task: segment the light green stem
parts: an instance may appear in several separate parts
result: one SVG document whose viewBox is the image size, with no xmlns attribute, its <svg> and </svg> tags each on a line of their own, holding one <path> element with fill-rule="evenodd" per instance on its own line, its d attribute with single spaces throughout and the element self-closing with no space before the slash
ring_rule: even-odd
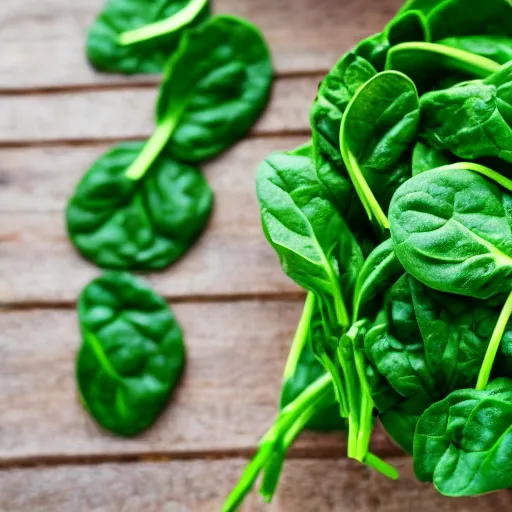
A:
<svg viewBox="0 0 512 512">
<path fill-rule="evenodd" d="M 512 314 L 512 291 L 508 297 L 498 319 L 497 323 L 491 337 L 478 377 L 478 378 L 475 390 L 479 391 L 484 390 L 488 383 L 496 355 L 500 345 L 507 324 Z"/>
<path fill-rule="evenodd" d="M 118 38 L 118 43 L 122 46 L 126 46 L 142 42 L 170 34 L 177 31 L 190 24 L 199 14 L 207 4 L 209 0 L 191 0 L 185 7 L 169 18 L 150 24 L 143 26 L 139 28 L 121 33 Z"/>
<path fill-rule="evenodd" d="M 471 162 L 457 162 L 457 163 L 445 165 L 445 166 L 438 167 L 434 170 L 470 170 L 476 172 L 485 176 L 497 183 L 504 188 L 512 192 L 512 180 L 505 177 L 499 173 L 489 168 L 482 165 Z"/>
<path fill-rule="evenodd" d="M 435 54 L 449 59 L 454 68 L 464 72 L 468 72 L 482 78 L 484 78 L 499 70 L 501 66 L 494 61 L 485 57 L 474 54 L 470 52 L 450 47 L 440 44 L 424 42 L 409 42 L 399 44 L 393 47 L 388 54 L 385 70 L 393 69 L 392 57 L 396 53 L 403 51 L 416 51 L 420 54 L 426 52 Z M 421 61 L 421 55 L 418 55 L 418 61 Z"/>
<path fill-rule="evenodd" d="M 310 326 L 313 313 L 315 306 L 315 297 L 313 293 L 309 292 L 306 299 L 302 315 L 297 328 L 285 368 L 283 377 L 284 381 L 288 380 L 294 375 L 300 358 L 305 346 L 307 343 Z"/>
<path fill-rule="evenodd" d="M 365 463 L 379 472 L 385 476 L 393 480 L 399 480 L 399 474 L 397 470 L 392 466 L 387 463 L 372 453 L 368 453 L 366 458 Z"/>
<path fill-rule="evenodd" d="M 130 179 L 135 180 L 141 179 L 158 157 L 170 139 L 176 126 L 176 122 L 172 117 L 159 124 L 150 139 L 147 141 L 139 155 L 126 171 L 125 176 Z"/>
<path fill-rule="evenodd" d="M 239 507 L 243 500 L 251 490 L 260 472 L 272 455 L 274 449 L 275 443 L 280 441 L 283 437 L 286 439 L 287 434 L 290 429 L 294 430 L 294 426 L 296 422 L 301 420 L 306 411 L 313 408 L 326 397 L 330 390 L 332 385 L 331 375 L 327 374 L 317 380 L 307 388 L 293 401 L 282 410 L 274 424 L 263 437 L 260 442 L 260 448 L 255 456 L 245 469 L 239 482 L 228 497 L 222 508 L 222 512 L 233 512 Z"/>
</svg>

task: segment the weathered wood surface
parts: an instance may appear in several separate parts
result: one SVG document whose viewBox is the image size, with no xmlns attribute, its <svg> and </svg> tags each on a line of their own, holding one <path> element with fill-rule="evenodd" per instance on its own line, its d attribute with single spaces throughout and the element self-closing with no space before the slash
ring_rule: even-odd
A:
<svg viewBox="0 0 512 512">
<path fill-rule="evenodd" d="M 136 87 L 128 89 L 62 92 L 55 92 L 38 95 L 0 95 L 0 145 L 36 144 L 40 143 L 98 141 L 148 138 L 154 130 L 154 105 L 157 94 L 154 87 Z M 317 76 L 282 78 L 276 80 L 271 100 L 268 108 L 253 129 L 254 134 L 272 134 L 286 132 L 309 132 L 309 108 L 315 96 L 322 74 Z"/>
<path fill-rule="evenodd" d="M 84 285 L 98 273 L 98 269 L 81 258 L 70 244 L 65 228 L 64 207 L 76 184 L 90 164 L 109 147 L 109 146 L 18 148 L 0 150 L 0 216 L 4 219 L 0 224 L 0 277 L 0 304 L 46 303 L 73 303 Z M 262 233 L 255 191 L 254 177 L 258 163 L 272 151 L 290 149 L 304 142 L 306 137 L 248 138 L 215 161 L 204 165 L 204 172 L 215 193 L 215 208 L 210 224 L 196 246 L 177 264 L 164 272 L 148 277 L 156 290 L 169 298 L 258 295 L 262 296 L 283 293 L 297 295 L 300 291 L 281 271 L 277 257 L 266 241 Z"/>
<path fill-rule="evenodd" d="M 236 481 L 245 462 L 239 459 L 201 461 L 148 462 L 144 464 L 107 464 L 96 466 L 71 466 L 12 470 L 0 476 L 0 510 L 11 512 L 54 512 L 58 511 L 95 512 L 216 512 L 220 510 L 224 498 Z M 250 495 L 242 512 L 407 512 L 411 510 L 421 512 L 491 512 L 512 510 L 512 494 L 504 492 L 470 499 L 450 500 L 439 495 L 432 486 L 420 485 L 410 477 L 410 461 L 401 459 L 393 460 L 404 476 L 397 482 L 388 480 L 372 471 L 350 461 L 315 460 L 292 460 L 287 462 L 277 496 L 272 505 L 264 505 L 256 494 Z"/>
<path fill-rule="evenodd" d="M 113 75 L 95 73 L 86 62 L 84 48 L 86 31 L 104 5 L 105 0 L 3 0 L 0 12 L 0 46 L 2 53 L 0 60 L 0 90 L 11 90 L 77 86 L 81 88 L 85 85 L 130 83 L 135 79 Z M 355 0 L 214 0 L 214 10 L 218 13 L 227 13 L 242 16 L 257 24 L 262 30 L 272 49 L 276 70 L 281 74 L 327 71 L 340 55 L 362 38 L 381 29 L 394 14 L 402 2 L 398 0 L 379 0 L 375 2 Z M 159 78 L 146 76 L 134 78 L 146 83 L 155 83 Z"/>
</svg>

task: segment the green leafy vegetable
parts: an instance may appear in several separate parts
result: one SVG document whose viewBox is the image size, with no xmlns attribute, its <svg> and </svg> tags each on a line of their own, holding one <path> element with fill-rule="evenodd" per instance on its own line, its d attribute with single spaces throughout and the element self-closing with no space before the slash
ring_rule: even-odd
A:
<svg viewBox="0 0 512 512">
<path fill-rule="evenodd" d="M 512 411 L 512 382 L 508 379 L 499 379 L 492 382 L 485 390 L 479 391 L 468 389 L 455 391 L 445 399 L 433 405 L 423 414 L 418 423 L 414 443 L 414 465 L 416 476 L 423 481 L 433 481 L 439 491 L 448 496 L 470 496 L 507 488 L 512 485 L 511 447 Z"/>
<path fill-rule="evenodd" d="M 76 376 L 81 396 L 85 406 L 92 416 L 102 427 L 122 436 L 132 436 L 149 427 L 155 420 L 165 406 L 172 390 L 178 382 L 184 364 L 185 354 L 181 330 L 164 299 L 155 294 L 145 283 L 125 273 L 109 272 L 90 283 L 83 291 L 78 303 L 78 311 L 83 341 L 76 363 Z"/>
<path fill-rule="evenodd" d="M 444 90 L 432 92 L 421 97 L 421 111 L 422 115 L 421 136 L 434 148 L 450 151 L 458 157 L 468 160 L 485 157 L 497 157 L 512 163 L 512 130 L 510 126 L 512 122 L 512 62 L 483 81 L 468 82 Z"/>
<path fill-rule="evenodd" d="M 189 23 L 196 25 L 204 21 L 209 15 L 209 3 L 204 0 L 159 0 L 149 3 L 144 0 L 109 0 L 107 4 L 89 31 L 87 39 L 87 56 L 94 67 L 101 71 L 114 72 L 129 74 L 142 73 L 160 73 L 169 57 L 176 49 L 183 30 Z M 147 39 L 131 46 L 125 46 L 120 42 L 119 37 L 123 32 L 141 28 L 149 24 L 162 21 L 180 21 L 173 30 L 168 30 L 162 37 Z M 182 16 L 199 4 L 194 16 L 185 17 L 185 24 Z"/>
<path fill-rule="evenodd" d="M 250 129 L 265 107 L 269 96 L 273 75 L 269 51 L 259 30 L 254 26 L 240 19 L 226 16 L 216 16 L 194 30 L 189 30 L 181 40 L 178 49 L 166 66 L 156 109 L 157 128 L 139 156 L 126 172 L 128 176 L 135 179 L 144 173 L 166 146 L 174 157 L 187 162 L 199 162 L 215 156 L 229 147 Z"/>
<path fill-rule="evenodd" d="M 425 172 L 412 178 L 399 188 L 392 200 L 389 212 L 392 238 L 395 244 L 395 252 L 406 271 L 428 286 L 438 290 L 481 298 L 486 298 L 512 290 L 512 233 L 510 211 L 512 199 L 504 190 L 477 173 L 464 169 L 447 167 Z"/>
<path fill-rule="evenodd" d="M 415 176 L 415 175 L 453 163 L 454 157 L 448 152 L 432 148 L 422 142 L 417 142 L 414 148 L 412 158 L 412 175 Z"/>
<path fill-rule="evenodd" d="M 489 34 L 491 35 L 474 35 L 449 37 L 438 42 L 440 44 L 482 56 L 501 64 L 505 64 L 512 59 L 512 38 L 506 36 Z"/>
<path fill-rule="evenodd" d="M 67 207 L 67 223 L 69 235 L 73 243 L 83 256 L 103 268 L 142 270 L 165 268 L 181 257 L 196 240 L 205 227 L 211 212 L 213 197 L 207 182 L 196 168 L 174 161 L 165 154 L 160 155 L 143 176 L 136 180 L 126 177 L 126 170 L 138 156 L 143 147 L 143 143 L 122 143 L 110 150 L 94 163 L 78 185 Z"/>
<path fill-rule="evenodd" d="M 390 227 L 384 212 L 396 188 L 411 175 L 410 160 L 400 161 L 414 141 L 419 121 L 419 105 L 417 93 L 413 82 L 403 74 L 391 71 L 378 74 L 363 85 L 349 103 L 342 121 L 339 138 L 342 156 L 352 182 L 369 218 L 383 233 Z"/>
</svg>

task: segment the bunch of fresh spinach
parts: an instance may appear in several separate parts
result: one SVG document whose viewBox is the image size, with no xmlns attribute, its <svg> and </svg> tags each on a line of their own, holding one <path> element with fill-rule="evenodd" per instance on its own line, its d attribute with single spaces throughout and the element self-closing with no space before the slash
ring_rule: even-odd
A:
<svg viewBox="0 0 512 512">
<path fill-rule="evenodd" d="M 512 486 L 509 463 L 512 413 L 512 224 L 511 136 L 512 116 L 512 39 L 512 4 L 507 0 L 490 0 L 484 4 L 475 0 L 409 0 L 383 32 L 360 42 L 337 63 L 322 82 L 310 113 L 312 141 L 298 150 L 271 154 L 260 166 L 256 180 L 264 234 L 279 256 L 283 271 L 309 293 L 285 369 L 281 411 L 224 507 L 225 512 L 236 510 L 262 474 L 260 493 L 268 502 L 275 493 L 287 451 L 302 429 L 324 427 L 338 416 L 348 435 L 347 455 L 395 479 L 398 472 L 368 450 L 375 415 L 393 439 L 413 456 L 418 479 L 432 482 L 441 493 L 451 496 L 474 495 Z M 305 370 L 300 363 L 316 358 L 316 371 Z"/>
<path fill-rule="evenodd" d="M 89 59 L 98 70 L 128 73 L 153 73 L 164 71 L 156 108 L 156 129 L 149 141 L 122 143 L 109 150 L 95 162 L 79 183 L 67 206 L 67 226 L 70 239 L 84 257 L 104 268 L 118 270 L 155 270 L 167 267 L 185 254 L 206 226 L 212 209 L 213 194 L 197 165 L 227 149 L 248 132 L 265 107 L 269 97 L 273 76 L 270 52 L 259 30 L 247 21 L 229 16 L 210 16 L 209 0 L 110 0 L 89 33 L 87 48 Z M 84 405 L 100 425 L 119 435 L 131 436 L 150 426 L 164 406 L 179 377 L 184 361 L 184 349 L 181 332 L 164 300 L 129 274 L 110 272 L 85 287 L 78 306 L 83 342 L 77 361 L 77 380 Z M 288 391 L 283 394 L 283 405 L 296 396 L 295 388 L 320 376 L 322 369 L 303 346 L 287 380 Z M 343 423 L 332 411 L 333 398 L 327 393 L 325 403 L 327 415 L 314 418 L 320 428 L 342 428 Z"/>
</svg>

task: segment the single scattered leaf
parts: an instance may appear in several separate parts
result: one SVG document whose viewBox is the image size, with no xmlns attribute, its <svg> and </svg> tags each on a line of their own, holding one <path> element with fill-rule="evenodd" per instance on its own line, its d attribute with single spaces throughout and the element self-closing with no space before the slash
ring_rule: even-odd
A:
<svg viewBox="0 0 512 512">
<path fill-rule="evenodd" d="M 165 300 L 152 291 L 148 285 L 127 273 L 109 272 L 89 284 L 82 293 L 78 302 L 78 313 L 83 341 L 76 363 L 76 375 L 79 391 L 85 406 L 92 416 L 103 428 L 122 436 L 132 436 L 151 426 L 166 404 L 172 391 L 179 379 L 185 362 L 185 352 L 181 330 Z"/>
<path fill-rule="evenodd" d="M 181 11 L 194 0 L 157 0 L 149 3 L 145 0 L 109 0 L 88 33 L 87 40 L 87 56 L 94 67 L 101 71 L 129 74 L 144 73 L 160 73 L 168 59 L 176 49 L 184 28 L 164 36 L 128 46 L 122 46 L 119 42 L 119 36 L 124 32 L 140 28 L 146 25 L 169 18 Z M 210 11 L 209 3 L 203 8 L 191 26 L 199 24 L 209 17 Z"/>
<path fill-rule="evenodd" d="M 195 167 L 174 161 L 166 153 L 162 154 L 143 177 L 135 181 L 126 176 L 126 170 L 139 154 L 144 145 L 140 142 L 118 144 L 95 162 L 79 183 L 67 207 L 67 225 L 70 239 L 83 256 L 103 268 L 130 270 L 161 269 L 175 262 L 191 247 L 206 226 L 212 207 L 213 195 L 204 177 Z"/>
</svg>

